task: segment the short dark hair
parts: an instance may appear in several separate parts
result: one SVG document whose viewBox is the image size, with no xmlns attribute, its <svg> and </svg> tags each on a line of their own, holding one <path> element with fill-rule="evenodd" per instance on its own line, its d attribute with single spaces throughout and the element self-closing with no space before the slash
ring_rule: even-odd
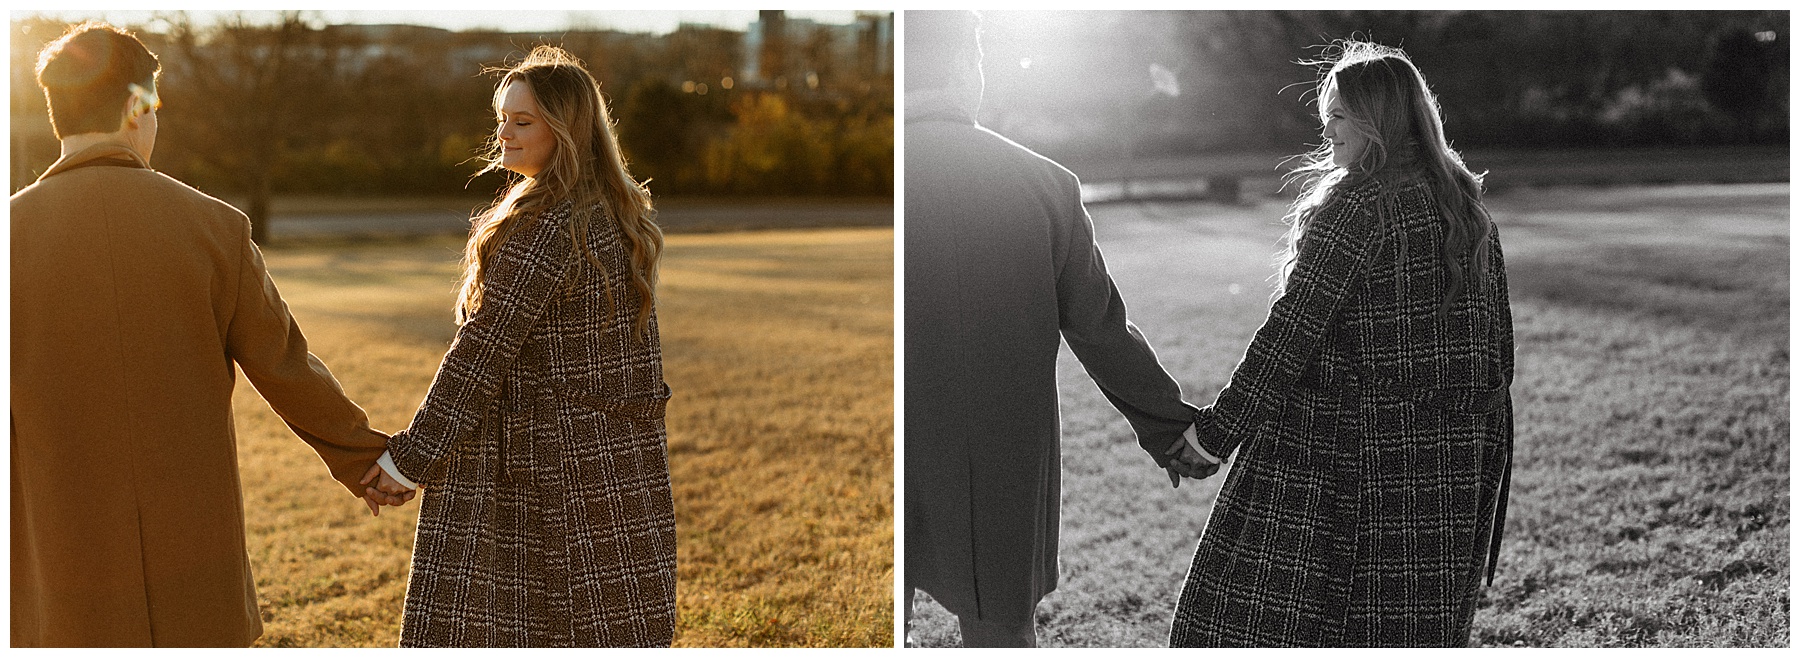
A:
<svg viewBox="0 0 1800 658">
<path fill-rule="evenodd" d="M 980 38 L 981 20 L 979 14 L 967 10 L 947 11 L 908 10 L 904 14 L 905 66 L 905 90 L 912 91 L 947 87 L 969 67 L 978 67 L 982 56 Z"/>
<path fill-rule="evenodd" d="M 36 79 L 45 92 L 53 130 L 59 139 L 82 133 L 108 133 L 120 130 L 123 102 L 132 94 L 128 85 L 137 84 L 153 91 L 160 66 L 158 60 L 138 38 L 118 28 L 100 22 L 85 22 L 71 27 L 63 36 L 45 46 L 39 55 L 36 68 Z"/>
</svg>

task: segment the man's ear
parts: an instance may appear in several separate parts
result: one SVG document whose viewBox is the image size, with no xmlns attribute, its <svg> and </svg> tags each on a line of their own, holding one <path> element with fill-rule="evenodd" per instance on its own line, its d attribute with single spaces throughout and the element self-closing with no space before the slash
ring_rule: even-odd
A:
<svg viewBox="0 0 1800 658">
<path fill-rule="evenodd" d="M 120 125 L 120 131 L 135 129 L 138 124 L 138 115 L 134 111 L 138 104 L 138 98 L 136 94 L 129 94 L 124 102 L 121 112 L 122 119 Z"/>
</svg>

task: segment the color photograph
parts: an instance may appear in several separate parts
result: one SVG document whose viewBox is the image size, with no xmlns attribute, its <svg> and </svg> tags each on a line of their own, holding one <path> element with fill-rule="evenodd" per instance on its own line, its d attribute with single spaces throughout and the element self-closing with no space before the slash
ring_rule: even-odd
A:
<svg viewBox="0 0 1800 658">
<path fill-rule="evenodd" d="M 895 11 L 43 11 L 11 12 L 11 646 L 532 647 L 546 646 L 893 647 L 894 640 Z"/>
</svg>

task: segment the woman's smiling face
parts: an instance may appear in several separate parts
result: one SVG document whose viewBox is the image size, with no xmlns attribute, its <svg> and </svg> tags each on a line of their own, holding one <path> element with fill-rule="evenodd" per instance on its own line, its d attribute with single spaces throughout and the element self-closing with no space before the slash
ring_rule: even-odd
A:
<svg viewBox="0 0 1800 658">
<path fill-rule="evenodd" d="M 1350 124 L 1354 120 L 1344 109 L 1340 100 L 1334 95 L 1327 107 L 1325 123 L 1321 135 L 1331 146 L 1333 163 L 1340 167 L 1348 167 L 1360 157 L 1367 146 L 1368 140 Z"/>
<path fill-rule="evenodd" d="M 508 84 L 501 95 L 501 103 L 496 109 L 498 122 L 497 133 L 503 147 L 501 162 L 504 168 L 528 177 L 534 177 L 541 172 L 548 162 L 556 146 L 555 138 L 548 124 L 544 121 L 542 111 L 529 84 L 521 80 Z"/>
</svg>

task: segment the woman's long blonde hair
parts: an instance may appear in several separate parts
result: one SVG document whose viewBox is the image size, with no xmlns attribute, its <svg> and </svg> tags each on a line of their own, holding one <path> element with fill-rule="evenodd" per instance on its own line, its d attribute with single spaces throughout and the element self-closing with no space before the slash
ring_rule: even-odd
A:
<svg viewBox="0 0 1800 658">
<path fill-rule="evenodd" d="M 505 71 L 494 92 L 493 105 L 498 109 L 508 84 L 528 84 L 538 103 L 542 119 L 551 130 L 557 147 L 536 177 L 517 176 L 503 195 L 477 216 L 476 225 L 464 251 L 464 273 L 456 306 L 457 324 L 464 324 L 482 306 L 484 275 L 505 239 L 536 221 L 540 214 L 564 203 L 573 204 L 568 234 L 576 249 L 603 279 L 611 275 L 589 247 L 587 238 L 594 207 L 604 208 L 603 221 L 617 221 L 631 251 L 630 280 L 641 298 L 633 335 L 645 339 L 654 303 L 658 261 L 663 244 L 648 190 L 628 173 L 599 84 L 574 55 L 554 46 L 538 46 L 521 62 Z M 477 175 L 501 169 L 502 146 L 496 130 L 482 158 L 488 163 Z M 617 304 L 611 286 L 604 286 L 610 320 Z"/>
<path fill-rule="evenodd" d="M 1301 191 L 1284 218 L 1289 226 L 1287 246 L 1280 260 L 1277 294 L 1281 294 L 1297 260 L 1300 241 L 1320 210 L 1338 201 L 1339 193 L 1372 177 L 1422 171 L 1429 178 L 1439 210 L 1446 223 L 1443 254 L 1451 279 L 1439 309 L 1441 313 L 1467 289 L 1469 279 L 1480 280 L 1488 270 L 1491 221 L 1481 202 L 1481 177 L 1472 173 L 1444 137 L 1440 107 L 1421 74 L 1402 50 L 1368 42 L 1340 41 L 1329 49 L 1325 60 L 1303 62 L 1324 68 L 1316 91 L 1321 124 L 1328 120 L 1328 108 L 1335 97 L 1347 117 L 1340 125 L 1368 140 L 1357 161 L 1340 168 L 1333 163 L 1328 142 L 1303 157 L 1303 164 L 1288 175 L 1301 181 Z M 1395 197 L 1393 187 L 1384 188 L 1375 200 L 1374 209 L 1384 226 L 1393 218 Z M 1465 256 L 1470 260 L 1468 271 L 1461 265 Z"/>
</svg>

